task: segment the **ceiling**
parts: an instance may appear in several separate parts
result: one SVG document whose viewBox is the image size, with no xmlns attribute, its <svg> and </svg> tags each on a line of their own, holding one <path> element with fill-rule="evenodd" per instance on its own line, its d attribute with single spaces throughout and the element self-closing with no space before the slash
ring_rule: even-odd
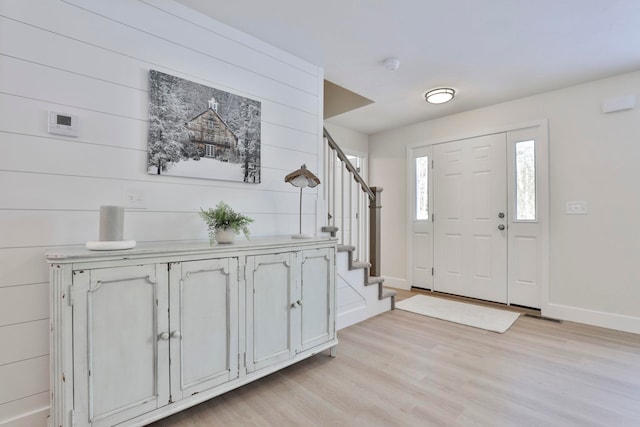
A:
<svg viewBox="0 0 640 427">
<path fill-rule="evenodd" d="M 367 134 L 371 134 L 410 124 L 626 72 L 640 70 L 640 0 L 294 0 L 177 0 L 185 5 L 324 68 L 326 79 L 375 102 L 334 117 L 327 121 Z M 427 90 L 441 86 L 453 87 L 457 92 L 456 98 L 448 104 L 428 105 L 422 97 Z M 386 70 L 381 63 L 391 57 L 400 59 L 400 68 L 395 71 Z"/>
</svg>

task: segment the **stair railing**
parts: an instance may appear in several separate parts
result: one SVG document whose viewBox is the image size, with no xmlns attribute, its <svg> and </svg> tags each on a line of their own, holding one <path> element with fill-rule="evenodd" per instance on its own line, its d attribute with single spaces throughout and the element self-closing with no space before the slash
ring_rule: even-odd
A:
<svg viewBox="0 0 640 427">
<path fill-rule="evenodd" d="M 324 188 L 328 211 L 328 226 L 338 227 L 338 233 L 339 244 L 355 246 L 354 259 L 361 261 L 367 260 L 371 264 L 370 271 L 370 276 L 378 276 L 380 272 L 380 229 L 381 197 L 382 187 L 369 187 L 356 168 L 325 128 L 323 134 L 326 141 L 325 166 L 325 175 L 327 182 Z"/>
</svg>

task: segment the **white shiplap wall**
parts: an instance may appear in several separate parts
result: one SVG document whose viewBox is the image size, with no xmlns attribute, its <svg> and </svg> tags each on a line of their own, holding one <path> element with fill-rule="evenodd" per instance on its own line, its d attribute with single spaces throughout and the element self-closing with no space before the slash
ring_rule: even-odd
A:
<svg viewBox="0 0 640 427">
<path fill-rule="evenodd" d="M 125 238 L 146 241 L 207 239 L 206 229 L 197 213 L 200 207 L 210 207 L 223 200 L 256 220 L 251 227 L 252 237 L 297 233 L 299 191 L 283 181 L 284 176 L 304 163 L 317 172 L 321 172 L 322 69 L 168 0 L 1 0 L 0 11 L 0 426 L 45 426 L 48 409 L 48 273 L 43 254 L 46 247 L 78 245 L 97 239 L 99 205 L 124 203 L 124 191 L 143 191 L 146 196 L 146 209 L 128 209 L 125 215 Z M 258 185 L 151 175 L 146 174 L 146 158 L 149 68 L 258 100 L 262 103 L 262 183 Z M 80 135 L 75 138 L 47 134 L 48 110 L 76 114 L 80 120 Z M 317 230 L 323 213 L 317 211 L 319 191 L 306 189 L 303 209 L 305 230 Z"/>
</svg>

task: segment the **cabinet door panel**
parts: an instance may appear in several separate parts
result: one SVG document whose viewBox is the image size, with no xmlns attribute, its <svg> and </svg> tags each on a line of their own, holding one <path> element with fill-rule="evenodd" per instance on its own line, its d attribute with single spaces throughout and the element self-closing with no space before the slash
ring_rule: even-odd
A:
<svg viewBox="0 0 640 427">
<path fill-rule="evenodd" d="M 238 377 L 238 282 L 237 275 L 238 263 L 236 258 L 185 262 L 174 265 L 172 269 L 170 290 L 171 300 L 170 328 L 172 335 L 170 341 L 171 355 L 171 369 L 172 399 L 177 400 L 226 382 Z"/>
<path fill-rule="evenodd" d="M 306 350 L 317 345 L 324 343 L 333 338 L 335 327 L 333 319 L 334 297 L 332 282 L 334 273 L 334 253 L 332 249 L 325 248 L 323 249 L 303 251 L 301 267 L 301 308 L 302 312 L 301 317 L 302 350 Z"/>
<path fill-rule="evenodd" d="M 300 323 L 293 318 L 300 315 L 295 296 L 296 289 L 295 276 L 295 253 L 278 254 L 248 257 L 247 262 L 247 312 L 250 318 L 247 322 L 247 370 L 252 371 L 287 359 L 295 353 L 292 326 Z"/>
<path fill-rule="evenodd" d="M 77 354 L 86 354 L 87 359 L 78 363 L 79 368 L 75 373 L 75 387 L 88 392 L 75 394 L 86 396 L 86 404 L 76 405 L 81 422 L 91 422 L 96 426 L 111 425 L 149 411 L 168 403 L 169 398 L 166 371 L 168 367 L 168 342 L 158 338 L 160 333 L 166 331 L 168 322 L 166 273 L 158 276 L 155 264 L 122 268 L 110 268 L 79 272 L 74 276 L 74 345 Z"/>
</svg>

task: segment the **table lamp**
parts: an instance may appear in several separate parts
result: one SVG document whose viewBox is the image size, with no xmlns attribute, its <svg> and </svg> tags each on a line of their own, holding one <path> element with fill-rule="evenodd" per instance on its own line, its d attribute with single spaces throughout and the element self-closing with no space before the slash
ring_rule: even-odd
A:
<svg viewBox="0 0 640 427">
<path fill-rule="evenodd" d="M 313 237 L 313 234 L 302 234 L 302 192 L 303 188 L 308 187 L 312 188 L 320 184 L 320 180 L 311 172 L 307 169 L 305 164 L 303 164 L 300 169 L 290 173 L 285 177 L 285 182 L 288 182 L 294 186 L 300 188 L 300 206 L 299 229 L 299 234 L 292 235 L 292 238 L 309 238 Z"/>
</svg>

